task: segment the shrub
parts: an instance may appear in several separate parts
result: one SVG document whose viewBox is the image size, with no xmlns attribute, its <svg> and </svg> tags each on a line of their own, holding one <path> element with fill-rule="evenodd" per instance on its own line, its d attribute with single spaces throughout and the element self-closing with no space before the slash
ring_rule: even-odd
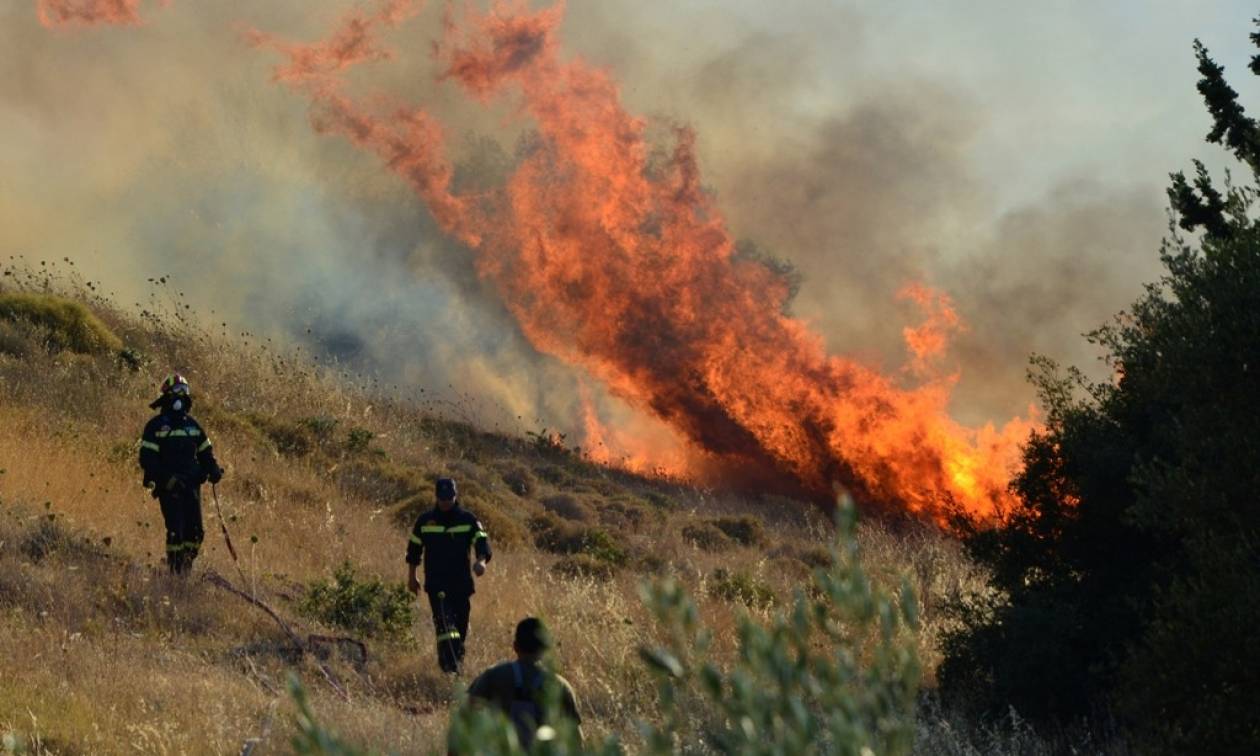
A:
<svg viewBox="0 0 1260 756">
<path fill-rule="evenodd" d="M 45 330 L 47 342 L 51 348 L 85 353 L 119 352 L 122 348 L 122 341 L 84 305 L 78 302 L 53 295 L 28 293 L 0 293 L 0 320 L 5 320 L 31 323 Z"/>
<path fill-rule="evenodd" d="M 813 568 L 828 568 L 832 563 L 832 556 L 830 552 L 821 547 L 802 547 L 797 550 L 795 554 L 796 558 L 806 565 Z"/>
<path fill-rule="evenodd" d="M 51 513 L 36 520 L 22 538 L 19 547 L 22 554 L 37 564 L 54 553 L 74 545 L 74 541 L 69 532 L 56 521 L 56 516 Z"/>
<path fill-rule="evenodd" d="M 606 500 L 598 506 L 598 515 L 601 522 L 615 529 L 623 529 L 636 530 L 642 526 L 648 518 L 648 514 L 644 507 L 633 503 L 614 499 L 615 500 Z"/>
<path fill-rule="evenodd" d="M 678 502 L 673 498 L 665 494 L 655 491 L 649 491 L 642 496 L 647 502 L 658 509 L 667 510 L 675 510 L 679 508 Z"/>
<path fill-rule="evenodd" d="M 526 436 L 531 447 L 538 453 L 544 456 L 561 457 L 570 455 L 569 449 L 565 446 L 566 434 L 549 431 L 546 427 L 539 431 L 527 431 Z"/>
<path fill-rule="evenodd" d="M 503 481 L 514 494 L 523 497 L 532 496 L 537 489 L 537 481 L 527 468 L 517 462 L 505 468 L 501 477 Z"/>
<path fill-rule="evenodd" d="M 368 457 L 347 461 L 338 467 L 335 474 L 336 484 L 345 492 L 372 502 L 392 503 L 430 491 L 429 483 L 418 472 L 384 460 Z"/>
<path fill-rule="evenodd" d="M 663 643 L 640 649 L 640 657 L 659 683 L 658 710 L 639 726 L 645 737 L 644 754 L 715 752 L 749 754 L 835 753 L 840 754 L 909 754 L 914 743 L 916 698 L 920 671 L 915 651 L 917 624 L 916 599 L 907 584 L 896 597 L 873 585 L 862 568 L 853 531 L 853 506 L 843 503 L 834 568 L 817 573 L 811 599 L 799 592 L 791 609 L 763 623 L 746 616 L 738 621 L 738 652 L 728 668 L 720 668 L 710 657 L 713 632 L 699 624 L 699 610 L 683 588 L 671 579 L 642 587 L 641 597 L 655 617 Z M 523 754 L 512 723 L 494 707 L 463 706 L 452 717 L 447 749 L 454 753 Z M 297 704 L 298 735 L 293 744 L 298 753 L 359 754 L 319 724 L 296 681 L 289 688 Z M 610 755 L 623 753 L 616 739 L 579 741 L 576 728 L 562 718 L 535 745 L 533 753 Z"/>
<path fill-rule="evenodd" d="M 554 486 L 566 486 L 572 483 L 572 477 L 569 472 L 557 465 L 553 464 L 545 464 L 535 468 L 535 473 L 538 478 Z"/>
<path fill-rule="evenodd" d="M 315 447 L 315 439 L 311 429 L 300 421 L 290 422 L 258 413 L 249 412 L 244 414 L 247 421 L 261 432 L 264 438 L 271 443 L 277 452 L 286 456 L 299 457 L 309 455 Z"/>
<path fill-rule="evenodd" d="M 479 519 L 488 534 L 492 548 L 510 550 L 528 543 L 528 533 L 523 523 L 503 507 L 480 502 L 475 502 L 468 507 Z"/>
<path fill-rule="evenodd" d="M 640 652 L 659 680 L 662 720 L 645 728 L 649 753 L 705 751 L 754 754 L 815 753 L 909 754 L 915 735 L 915 706 L 920 670 L 915 651 L 917 603 L 907 583 L 896 597 L 873 585 L 862 567 L 854 534 L 855 510 L 848 500 L 841 502 L 835 564 L 830 570 L 817 572 L 813 592 L 798 592 L 792 608 L 762 624 L 747 616 L 739 621 L 737 658 L 726 670 L 708 658 L 713 633 L 699 624 L 697 607 L 678 584 L 669 580 L 643 588 L 643 598 L 665 631 L 665 645 Z"/>
<path fill-rule="evenodd" d="M 744 546 L 758 546 L 764 543 L 766 539 L 764 527 L 761 521 L 751 516 L 742 516 L 738 517 L 724 517 L 712 519 L 709 522 L 731 539 Z"/>
<path fill-rule="evenodd" d="M 623 565 L 628 557 L 627 552 L 607 532 L 597 528 L 582 526 L 562 521 L 552 516 L 541 516 L 531 519 L 531 528 L 536 532 L 535 543 L 540 549 L 559 554 L 585 554 L 602 561 L 617 565 Z"/>
<path fill-rule="evenodd" d="M 369 450 L 371 442 L 376 436 L 372 431 L 358 427 L 349 429 L 346 436 L 346 450 L 352 454 L 364 452 Z"/>
<path fill-rule="evenodd" d="M 326 416 L 305 417 L 298 421 L 298 424 L 309 431 L 313 438 L 321 442 L 326 442 L 331 439 L 339 422 L 336 418 Z"/>
<path fill-rule="evenodd" d="M 579 521 L 587 521 L 591 519 L 591 513 L 588 507 L 578 499 L 568 494 L 558 494 L 544 498 L 541 502 L 544 509 L 566 520 Z"/>
<path fill-rule="evenodd" d="M 299 604 L 299 610 L 304 614 L 327 624 L 353 632 L 395 640 L 400 640 L 409 636 L 412 620 L 412 598 L 404 586 L 397 584 L 386 584 L 375 578 L 359 579 L 352 564 L 348 560 L 335 570 L 332 581 L 317 581 L 310 584 Z"/>
<path fill-rule="evenodd" d="M 608 580 L 615 576 L 618 570 L 617 565 L 597 558 L 585 553 L 566 555 L 560 559 L 553 565 L 552 570 L 555 574 L 569 578 L 592 578 L 598 580 Z"/>
<path fill-rule="evenodd" d="M 708 522 L 699 522 L 685 525 L 682 529 L 681 533 L 684 540 L 693 546 L 707 551 L 718 552 L 724 551 L 731 546 L 731 541 L 723 532 Z"/>
<path fill-rule="evenodd" d="M 741 603 L 751 608 L 762 609 L 769 608 L 777 601 L 774 592 L 764 583 L 741 571 L 731 572 L 722 567 L 714 571 L 709 588 L 709 595 L 723 600 Z"/>
<path fill-rule="evenodd" d="M 6 355 L 22 359 L 28 358 L 32 354 L 33 345 L 30 335 L 16 324 L 0 320 L 0 355 Z"/>
</svg>

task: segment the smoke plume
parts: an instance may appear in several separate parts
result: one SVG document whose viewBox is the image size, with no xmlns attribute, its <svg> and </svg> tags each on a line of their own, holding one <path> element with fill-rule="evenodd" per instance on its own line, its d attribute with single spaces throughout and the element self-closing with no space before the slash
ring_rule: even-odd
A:
<svg viewBox="0 0 1260 756">
<path fill-rule="evenodd" d="M 147 274 L 174 272 L 194 300 L 239 326 L 302 342 L 357 366 L 388 371 L 403 385 L 460 386 L 491 405 L 475 409 L 500 421 L 557 427 L 611 461 L 700 472 L 740 470 L 824 496 L 837 479 L 872 497 L 927 508 L 950 496 L 983 511 L 1000 493 L 1018 424 L 1007 435 L 983 422 L 1024 412 L 1030 395 L 1021 378 L 1028 347 L 1058 355 L 1127 298 L 1134 264 L 1152 251 L 1161 225 L 1156 194 L 1094 186 L 1009 212 L 992 226 L 993 197 L 967 164 L 982 109 L 930 80 L 854 84 L 824 112 L 795 107 L 811 78 L 809 48 L 843 39 L 860 68 L 864 22 L 856 12 L 804 39 L 719 24 L 682 56 L 654 21 L 661 12 L 623 4 L 561 8 L 447 16 L 400 1 L 345 14 L 335 5 L 177 4 L 139 29 L 38 39 L 10 9 L 0 40 L 0 116 L 11 139 L 0 150 L 4 171 L 22 182 L 0 211 L 0 242 L 8 251 L 77 256 L 128 297 Z M 273 78 L 306 94 L 317 133 L 345 136 L 343 142 L 313 137 L 302 102 L 273 89 Z M 249 43 L 281 52 L 281 68 L 241 44 L 240 25 L 278 32 L 247 35 Z M 347 145 L 369 150 L 392 170 L 386 174 Z M 45 160 L 57 153 L 89 157 L 71 166 Z M 615 70 L 598 69 L 572 57 L 573 48 Z M 982 428 L 972 431 L 950 419 L 951 412 Z M 897 298 L 914 281 L 921 295 Z"/>
</svg>

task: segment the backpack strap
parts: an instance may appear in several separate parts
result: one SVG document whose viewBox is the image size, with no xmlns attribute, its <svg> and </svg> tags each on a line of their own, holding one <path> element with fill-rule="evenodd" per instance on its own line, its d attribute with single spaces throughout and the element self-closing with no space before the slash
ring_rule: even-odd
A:
<svg viewBox="0 0 1260 756">
<path fill-rule="evenodd" d="M 543 671 L 539 669 L 531 669 L 533 673 L 527 683 L 525 666 L 519 660 L 512 663 L 512 667 L 514 682 L 514 699 L 533 701 L 535 694 L 543 688 L 545 680 Z"/>
</svg>

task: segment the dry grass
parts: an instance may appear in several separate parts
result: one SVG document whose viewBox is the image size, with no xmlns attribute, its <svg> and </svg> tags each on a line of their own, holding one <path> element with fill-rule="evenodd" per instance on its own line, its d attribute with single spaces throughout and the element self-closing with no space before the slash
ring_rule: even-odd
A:
<svg viewBox="0 0 1260 756">
<path fill-rule="evenodd" d="M 292 710 L 283 682 L 289 672 L 300 674 L 325 722 L 348 739 L 409 753 L 440 750 L 455 687 L 435 671 L 428 614 L 419 610 L 413 640 L 395 644 L 369 640 L 370 660 L 361 670 L 335 657 L 329 662 L 351 694 L 343 701 L 324 683 L 310 658 L 293 658 L 275 624 L 260 612 L 204 583 L 173 581 L 163 573 L 161 516 L 138 482 L 134 446 L 156 384 L 172 368 L 190 375 L 196 394 L 195 413 L 207 428 L 229 473 L 218 489 L 241 557 L 242 580 L 222 544 L 206 488 L 206 546 L 196 572 L 217 571 L 262 598 L 305 631 L 336 632 L 297 618 L 296 603 L 304 586 L 349 559 L 359 572 L 401 582 L 407 528 L 439 473 L 457 477 L 465 503 L 486 522 L 497 552 L 486 577 L 478 583 L 467 663 L 476 670 L 508 656 L 513 626 L 524 615 L 544 616 L 555 630 L 560 665 L 580 694 L 590 734 L 616 733 L 633 746 L 636 719 L 651 715 L 656 693 L 636 656 L 639 645 L 652 639 L 653 628 L 636 595 L 640 580 L 664 572 L 679 576 L 698 598 L 704 620 L 729 654 L 739 614 L 775 612 L 774 605 L 745 605 L 715 585 L 737 573 L 786 600 L 826 558 L 830 531 L 824 516 L 798 501 L 717 493 L 637 477 L 544 448 L 530 439 L 490 434 L 419 405 L 395 401 L 369 381 L 358 381 L 241 336 L 197 328 L 174 304 L 127 314 L 72 280 L 71 289 L 137 358 L 56 351 L 21 329 L 8 329 L 0 356 L 0 526 L 0 727 L 49 752 L 232 752 L 249 738 L 263 737 L 262 751 L 286 751 Z M 936 662 L 940 602 L 980 578 L 948 540 L 928 528 L 893 530 L 871 524 L 860 532 L 874 575 L 895 584 L 907 576 L 923 596 L 925 624 L 920 650 L 929 680 Z M 624 557 L 606 574 L 554 566 L 567 556 L 535 547 L 537 517 L 567 528 L 605 532 Z M 688 527 L 721 537 L 721 550 L 697 545 Z M 43 535 L 51 546 L 41 555 L 29 543 Z"/>
</svg>

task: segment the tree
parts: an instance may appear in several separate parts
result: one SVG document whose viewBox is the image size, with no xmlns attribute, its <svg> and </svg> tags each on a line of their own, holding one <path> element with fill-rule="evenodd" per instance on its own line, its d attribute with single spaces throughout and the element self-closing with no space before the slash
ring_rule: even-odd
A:
<svg viewBox="0 0 1260 756">
<path fill-rule="evenodd" d="M 992 570 L 991 592 L 960 607 L 963 629 L 949 639 L 942 683 L 988 710 L 1012 704 L 1022 713 L 1043 721 L 1097 715 L 1102 707 L 1117 712 L 1148 751 L 1247 752 L 1260 748 L 1260 728 L 1250 708 L 1260 692 L 1260 645 L 1253 630 L 1260 624 L 1260 269 L 1260 227 L 1251 217 L 1260 170 L 1260 132 L 1204 46 L 1195 41 L 1201 91 L 1214 123 L 1207 140 L 1227 147 L 1251 172 L 1251 184 L 1237 187 L 1228 176 L 1220 189 L 1198 160 L 1193 181 L 1177 172 L 1168 191 L 1175 222 L 1160 252 L 1167 273 L 1130 308 L 1089 338 L 1104 350 L 1116 379 L 1095 384 L 1044 359 L 1035 360 L 1033 380 L 1047 410 L 1047 427 L 1032 437 L 1013 487 L 1020 503 L 995 530 L 962 525 L 970 552 Z M 1250 66 L 1260 76 L 1260 55 Z"/>
</svg>

